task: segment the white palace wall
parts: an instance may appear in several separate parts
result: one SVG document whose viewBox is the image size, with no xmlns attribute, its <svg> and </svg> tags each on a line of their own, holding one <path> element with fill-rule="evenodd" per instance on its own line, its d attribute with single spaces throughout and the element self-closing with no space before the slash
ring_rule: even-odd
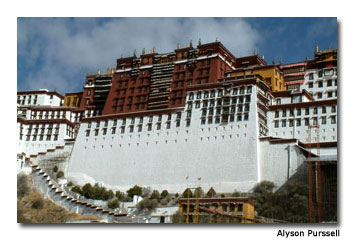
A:
<svg viewBox="0 0 354 240">
<path fill-rule="evenodd" d="M 72 137 L 68 135 L 68 129 L 69 125 L 65 123 L 60 123 L 54 124 L 54 126 L 58 125 L 58 133 L 54 127 L 52 133 L 50 140 L 46 140 L 48 129 L 48 124 L 42 124 L 46 126 L 44 135 L 43 140 L 39 140 L 38 134 L 35 142 L 33 139 L 33 131 L 27 141 L 27 136 L 28 130 L 30 126 L 34 126 L 36 124 L 23 124 L 19 122 L 17 124 L 17 144 L 16 149 L 17 153 L 24 153 L 28 156 L 33 154 L 37 154 L 40 152 L 45 152 L 49 149 L 53 149 L 57 146 L 64 146 L 65 142 L 65 139 L 69 139 Z M 20 131 L 21 126 L 23 135 L 21 140 L 20 134 L 21 130 Z M 54 139 L 54 134 L 57 134 L 57 140 Z M 69 128 L 72 129 L 72 127 Z M 39 135 L 39 130 L 38 133 Z"/>
<path fill-rule="evenodd" d="M 260 148 L 261 162 L 260 166 L 261 172 L 261 181 L 265 181 L 264 180 L 273 182 L 277 188 L 281 186 L 285 182 L 295 173 L 304 161 L 305 157 L 299 150 L 298 146 L 296 145 L 296 141 L 287 143 L 274 143 L 265 140 L 260 142 Z"/>
<path fill-rule="evenodd" d="M 130 119 L 127 119 L 127 127 L 124 134 L 119 133 L 123 120 L 118 120 L 116 134 L 111 134 L 111 128 L 114 120 L 109 120 L 106 135 L 103 135 L 103 122 L 101 122 L 98 136 L 94 136 L 93 130 L 96 124 L 92 123 L 90 136 L 86 138 L 86 131 L 89 123 L 81 123 L 80 128 L 71 157 L 67 175 L 69 179 L 79 184 L 94 181 L 104 183 L 107 187 L 118 188 L 124 191 L 136 184 L 160 190 L 167 189 L 171 192 L 182 192 L 189 185 L 201 185 L 203 189 L 209 189 L 212 185 L 216 191 L 232 192 L 236 189 L 240 191 L 248 191 L 260 180 L 258 149 L 258 121 L 256 100 L 256 87 L 252 86 L 252 90 L 248 120 L 229 122 L 225 124 L 201 124 L 202 108 L 196 109 L 194 103 L 192 111 L 190 127 L 186 126 L 186 118 L 187 104 L 182 114 L 180 127 L 176 127 L 176 120 L 177 114 L 172 114 L 171 129 L 166 129 L 167 114 L 162 116 L 161 130 L 156 130 L 156 123 L 159 116 L 154 116 L 152 131 L 148 131 L 146 125 L 149 120 L 148 116 L 144 117 L 143 131 L 139 132 L 135 128 L 140 118 L 136 118 L 134 133 L 129 132 Z"/>
</svg>

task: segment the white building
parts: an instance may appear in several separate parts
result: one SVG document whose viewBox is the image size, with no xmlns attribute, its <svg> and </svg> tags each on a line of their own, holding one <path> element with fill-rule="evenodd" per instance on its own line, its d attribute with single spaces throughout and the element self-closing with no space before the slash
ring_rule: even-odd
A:
<svg viewBox="0 0 354 240">
<path fill-rule="evenodd" d="M 285 147 L 291 145 L 292 149 L 296 148 L 297 141 L 285 142 L 270 142 L 271 139 L 264 139 L 268 132 L 266 116 L 267 101 L 270 97 L 268 87 L 261 81 L 254 79 L 240 81 L 231 81 L 207 87 L 191 89 L 187 94 L 185 107 L 173 109 L 132 113 L 95 117 L 83 120 L 76 141 L 70 160 L 67 176 L 72 181 L 82 184 L 93 179 L 104 183 L 109 187 L 115 186 L 125 190 L 136 184 L 160 190 L 167 189 L 172 192 L 179 192 L 185 189 L 188 184 L 197 183 L 198 179 L 202 179 L 200 183 L 204 190 L 213 187 L 218 191 L 232 192 L 235 188 L 241 191 L 248 191 L 257 183 L 263 180 L 273 181 L 280 185 L 287 179 L 287 172 L 274 172 L 274 163 L 278 169 L 289 169 L 293 174 L 303 161 L 305 157 L 293 149 L 290 153 Z M 294 160 L 290 166 L 282 158 L 290 155 Z M 268 160 L 271 155 L 272 161 Z"/>
<path fill-rule="evenodd" d="M 74 139 L 76 135 L 79 121 L 81 120 L 83 114 L 83 110 L 67 107 L 61 107 L 61 103 L 63 96 L 56 92 L 50 92 L 47 90 L 40 90 L 38 91 L 34 91 L 18 92 L 17 123 L 17 144 L 16 148 L 17 154 L 22 157 L 19 166 L 23 165 L 22 161 L 24 161 L 25 157 L 33 156 L 50 151 L 58 147 L 63 147 L 66 141 Z M 18 171 L 22 170 L 18 167 Z"/>
<path fill-rule="evenodd" d="M 304 143 L 311 142 L 337 142 L 337 99 L 318 101 L 313 101 L 307 92 L 303 90 L 302 92 L 298 93 L 289 91 L 273 93 L 275 97 L 275 101 L 273 101 L 273 105 L 269 106 L 270 111 L 268 112 L 267 116 L 269 123 L 269 136 L 277 138 L 293 139 L 297 139 Z M 310 128 L 312 126 L 319 126 L 318 130 L 318 134 L 314 132 L 314 130 Z"/>
<path fill-rule="evenodd" d="M 137 184 L 159 190 L 168 189 L 169 192 L 180 192 L 189 186 L 199 184 L 204 190 L 212 187 L 219 192 L 248 191 L 256 184 L 264 180 L 272 181 L 279 187 L 284 183 L 303 166 L 309 151 L 316 154 L 310 145 L 315 143 L 320 147 L 321 155 L 336 160 L 337 128 L 337 79 L 336 66 L 328 64 L 334 62 L 332 55 L 322 61 L 321 57 L 328 52 L 319 52 L 304 74 L 301 64 L 301 77 L 305 75 L 305 81 L 297 79 L 295 91 L 272 92 L 259 75 L 246 75 L 241 78 L 224 78 L 209 82 L 183 85 L 181 99 L 186 102 L 182 107 L 162 107 L 157 110 L 145 110 L 134 112 L 126 112 L 96 116 L 87 115 L 92 108 L 79 109 L 55 106 L 54 100 L 47 106 L 21 106 L 34 104 L 32 96 L 30 101 L 20 95 L 18 113 L 18 153 L 35 154 L 60 145 L 66 141 L 76 139 L 69 161 L 65 175 L 69 181 L 82 185 L 88 182 L 99 182 L 113 189 L 126 190 Z M 170 83 L 164 78 L 164 87 L 156 87 L 151 96 L 158 97 L 161 91 L 164 98 L 156 102 L 156 106 L 162 102 L 167 106 L 170 100 L 168 84 L 173 84 L 169 76 Z M 41 105 L 46 105 L 47 101 L 42 100 Z M 168 66 L 168 70 L 172 72 L 173 68 Z M 163 80 L 155 80 L 158 84 Z M 118 94 L 113 89 L 112 94 Z M 131 88 L 132 95 L 135 88 Z M 113 103 L 115 98 L 107 106 Z"/>
<path fill-rule="evenodd" d="M 17 92 L 17 102 L 18 106 L 61 106 L 64 96 L 56 92 L 49 92 L 49 90 L 45 89 L 41 89 L 37 91 L 25 91 Z"/>
<path fill-rule="evenodd" d="M 315 100 L 318 101 L 330 99 L 337 99 L 337 67 L 327 67 L 329 68 L 313 69 L 307 69 L 305 76 L 305 82 L 300 87 L 301 90 L 305 89 L 311 94 L 312 94 Z"/>
</svg>

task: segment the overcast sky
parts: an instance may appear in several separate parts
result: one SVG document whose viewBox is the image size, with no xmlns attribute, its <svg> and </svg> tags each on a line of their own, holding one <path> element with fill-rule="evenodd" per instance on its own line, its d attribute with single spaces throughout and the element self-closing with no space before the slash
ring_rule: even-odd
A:
<svg viewBox="0 0 354 240">
<path fill-rule="evenodd" d="M 255 49 L 260 54 L 264 54 L 266 61 L 270 64 L 274 59 L 277 63 L 281 59 L 283 63 L 303 61 L 308 56 L 312 58 L 315 45 L 319 45 L 320 49 L 329 48 L 337 48 L 337 18 L 332 18 L 18 18 L 18 66 L 17 70 L 18 74 L 17 90 L 34 90 L 44 88 L 62 93 L 76 91 L 81 91 L 87 72 L 93 73 L 100 69 L 104 71 L 109 67 L 115 67 L 116 59 L 121 57 L 132 56 L 135 49 L 139 55 L 144 47 L 146 51 L 155 47 L 158 53 L 171 52 L 176 48 L 178 42 L 183 46 L 191 40 L 196 45 L 200 37 L 203 43 L 212 42 L 217 38 L 237 57 L 253 54 Z"/>
</svg>

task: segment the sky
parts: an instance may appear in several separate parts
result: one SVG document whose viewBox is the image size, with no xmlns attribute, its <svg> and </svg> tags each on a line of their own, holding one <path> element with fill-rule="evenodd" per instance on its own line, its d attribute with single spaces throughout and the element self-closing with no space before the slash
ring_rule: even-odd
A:
<svg viewBox="0 0 354 240">
<path fill-rule="evenodd" d="M 337 48 L 337 18 L 17 18 L 17 91 L 44 89 L 44 88 L 64 94 L 68 92 L 82 91 L 87 73 L 95 73 L 99 68 L 103 73 L 108 68 L 114 68 L 117 58 L 132 56 L 135 49 L 139 55 L 144 47 L 147 51 L 155 47 L 158 53 L 172 52 L 177 47 L 177 42 L 184 46 L 192 40 L 195 47 L 200 37 L 202 43 L 212 42 L 218 38 L 235 57 L 240 57 L 253 54 L 256 49 L 260 55 L 265 54 L 265 59 L 269 64 L 273 61 L 285 63 L 297 62 L 305 60 L 307 56 L 312 58 L 316 44 L 322 50 L 328 48 Z"/>
</svg>

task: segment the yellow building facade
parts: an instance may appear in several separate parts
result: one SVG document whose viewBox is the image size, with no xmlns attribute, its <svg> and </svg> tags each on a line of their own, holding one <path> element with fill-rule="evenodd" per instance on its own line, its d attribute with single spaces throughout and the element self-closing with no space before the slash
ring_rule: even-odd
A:
<svg viewBox="0 0 354 240">
<path fill-rule="evenodd" d="M 66 93 L 65 98 L 64 96 L 64 101 L 63 106 L 72 107 L 79 107 L 80 105 L 81 100 L 83 92 L 77 92 L 75 93 Z"/>
<path fill-rule="evenodd" d="M 231 198 L 183 198 L 179 200 L 179 208 L 178 212 L 180 217 L 179 222 L 182 223 L 255 223 L 255 210 L 253 202 L 247 198 L 239 197 L 233 197 Z"/>
<path fill-rule="evenodd" d="M 286 90 L 286 86 L 285 86 L 283 73 L 281 71 L 276 65 L 267 65 L 265 66 L 256 66 L 247 68 L 239 69 L 230 73 L 230 77 L 238 77 L 248 75 L 255 75 L 257 74 L 263 77 L 263 81 L 271 88 L 271 91 L 282 91 Z"/>
</svg>

